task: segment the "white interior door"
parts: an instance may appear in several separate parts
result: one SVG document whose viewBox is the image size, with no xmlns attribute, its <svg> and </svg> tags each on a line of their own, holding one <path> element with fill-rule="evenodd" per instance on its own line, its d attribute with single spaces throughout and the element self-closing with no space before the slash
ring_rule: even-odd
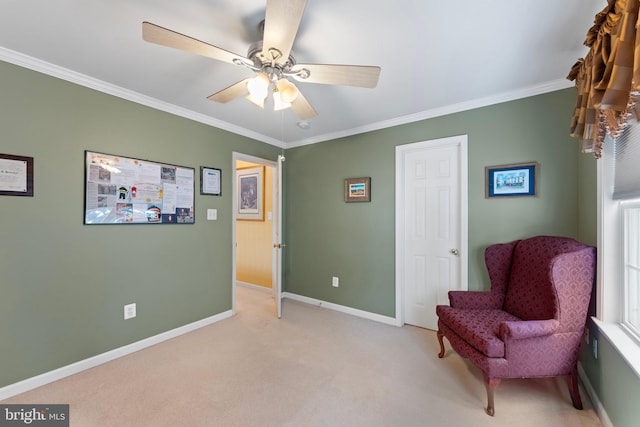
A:
<svg viewBox="0 0 640 427">
<path fill-rule="evenodd" d="M 279 154 L 276 167 L 274 183 L 274 194 L 275 198 L 274 203 L 275 208 L 273 250 L 273 281 L 273 291 L 276 307 L 277 317 L 281 319 L 282 311 L 282 283 L 283 261 L 283 251 L 286 245 L 283 243 L 282 234 L 282 214 L 283 210 L 282 201 L 282 171 L 285 158 Z"/>
<path fill-rule="evenodd" d="M 448 304 L 448 290 L 466 288 L 467 243 L 466 228 L 466 136 L 412 144 L 398 147 L 396 155 L 397 169 L 397 213 L 396 217 L 397 225 L 397 286 L 401 291 L 399 313 L 403 318 L 400 322 L 437 330 L 436 304 Z"/>
</svg>

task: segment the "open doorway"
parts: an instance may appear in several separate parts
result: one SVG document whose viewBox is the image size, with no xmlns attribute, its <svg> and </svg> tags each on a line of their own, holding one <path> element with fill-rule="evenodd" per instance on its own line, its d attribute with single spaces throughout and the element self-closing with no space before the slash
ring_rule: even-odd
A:
<svg viewBox="0 0 640 427">
<path fill-rule="evenodd" d="M 236 219 L 236 284 L 263 291 L 271 292 L 272 286 L 272 261 L 273 207 L 272 191 L 273 179 L 273 168 L 258 164 L 241 160 L 236 160 L 236 176 L 238 180 L 239 196 L 239 205 L 245 212 L 254 209 L 259 213 L 239 214 Z M 255 183 L 260 188 L 253 188 Z"/>
<path fill-rule="evenodd" d="M 277 163 L 272 161 L 238 153 L 233 153 L 233 275 L 232 310 L 235 315 L 237 308 L 237 286 L 256 292 L 270 293 L 273 297 L 273 312 L 278 314 L 276 298 L 280 298 L 277 291 L 276 261 L 277 257 L 275 246 L 277 232 L 276 225 L 279 206 L 277 200 Z"/>
</svg>

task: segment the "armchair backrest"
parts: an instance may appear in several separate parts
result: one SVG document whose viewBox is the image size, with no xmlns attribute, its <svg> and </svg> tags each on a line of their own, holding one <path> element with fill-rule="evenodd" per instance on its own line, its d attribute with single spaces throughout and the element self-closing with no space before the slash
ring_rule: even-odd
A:
<svg viewBox="0 0 640 427">
<path fill-rule="evenodd" d="M 579 330 L 584 327 L 595 269 L 595 249 L 569 238 L 550 236 L 538 236 L 516 242 L 513 252 L 510 275 L 505 298 L 504 310 L 524 320 L 556 319 L 560 321 L 562 330 Z"/>
<path fill-rule="evenodd" d="M 519 240 L 507 243 L 494 244 L 487 247 L 484 254 L 485 262 L 489 276 L 491 285 L 491 292 L 502 294 L 506 294 L 507 287 L 511 271 L 514 249 Z"/>
<path fill-rule="evenodd" d="M 560 321 L 562 331 L 581 331 L 585 322 L 595 274 L 595 248 L 583 244 L 569 238 L 549 236 L 538 236 L 529 239 L 491 245 L 485 250 L 485 261 L 491 283 L 491 291 L 505 295 L 504 310 L 524 320 L 556 319 Z"/>
</svg>

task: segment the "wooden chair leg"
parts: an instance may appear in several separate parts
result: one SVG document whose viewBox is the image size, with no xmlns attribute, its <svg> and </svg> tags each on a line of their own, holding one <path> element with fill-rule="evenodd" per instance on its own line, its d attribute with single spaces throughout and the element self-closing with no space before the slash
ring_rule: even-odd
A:
<svg viewBox="0 0 640 427">
<path fill-rule="evenodd" d="M 437 332 L 437 336 L 440 346 L 440 351 L 438 355 L 439 358 L 443 358 L 445 351 L 443 340 L 443 334 L 439 329 Z"/>
<path fill-rule="evenodd" d="M 487 404 L 486 413 L 491 416 L 494 416 L 495 411 L 494 402 L 494 392 L 496 388 L 500 383 L 500 379 L 491 379 L 485 378 L 485 385 L 487 393 Z"/>
<path fill-rule="evenodd" d="M 579 391 L 578 376 L 575 374 L 567 377 L 569 388 L 570 395 L 573 405 L 577 409 L 582 410 L 583 407 Z"/>
</svg>

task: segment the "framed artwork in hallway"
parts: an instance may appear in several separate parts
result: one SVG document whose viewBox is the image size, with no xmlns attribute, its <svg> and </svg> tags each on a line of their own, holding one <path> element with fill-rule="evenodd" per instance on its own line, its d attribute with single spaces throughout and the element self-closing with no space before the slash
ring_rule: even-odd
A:
<svg viewBox="0 0 640 427">
<path fill-rule="evenodd" d="M 264 221 L 264 166 L 259 167 L 242 169 L 237 170 L 237 219 L 242 220 L 251 220 Z"/>
</svg>

